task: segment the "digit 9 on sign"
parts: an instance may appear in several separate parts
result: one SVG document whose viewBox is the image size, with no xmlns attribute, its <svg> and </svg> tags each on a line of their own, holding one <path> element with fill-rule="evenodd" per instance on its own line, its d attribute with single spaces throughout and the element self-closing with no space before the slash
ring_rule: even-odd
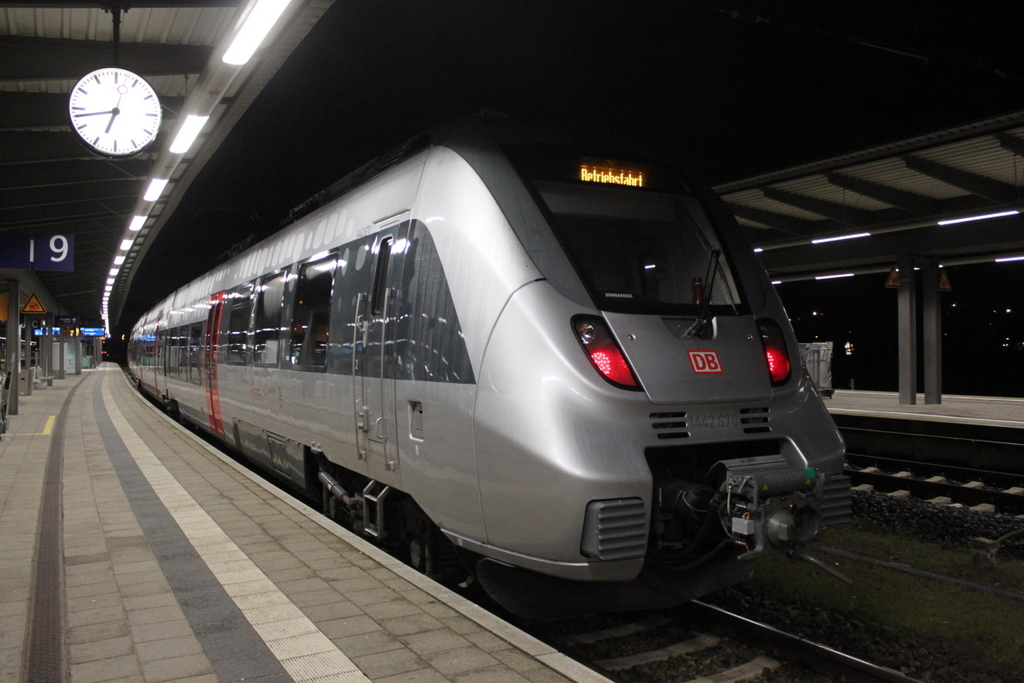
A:
<svg viewBox="0 0 1024 683">
<path fill-rule="evenodd" d="M 49 241 L 49 248 L 53 255 L 50 256 L 50 261 L 57 263 L 64 261 L 67 257 L 69 252 L 69 245 L 67 237 L 63 235 L 52 235 Z"/>
</svg>

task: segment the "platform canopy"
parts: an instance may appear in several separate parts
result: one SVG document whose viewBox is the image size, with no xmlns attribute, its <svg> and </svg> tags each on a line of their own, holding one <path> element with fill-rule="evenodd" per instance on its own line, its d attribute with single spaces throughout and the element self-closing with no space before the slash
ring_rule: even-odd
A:
<svg viewBox="0 0 1024 683">
<path fill-rule="evenodd" d="M 904 255 L 937 257 L 945 265 L 985 262 L 1024 255 L 1024 187 L 1024 111 L 1022 111 L 714 187 L 740 221 L 774 280 L 791 281 L 832 274 L 886 272 Z"/>
</svg>

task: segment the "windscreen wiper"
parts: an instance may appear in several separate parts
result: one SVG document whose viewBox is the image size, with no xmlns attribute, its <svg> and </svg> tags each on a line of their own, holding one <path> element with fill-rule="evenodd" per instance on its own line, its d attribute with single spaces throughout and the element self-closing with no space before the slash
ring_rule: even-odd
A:
<svg viewBox="0 0 1024 683">
<path fill-rule="evenodd" d="M 704 290 L 697 317 L 694 322 L 687 330 L 683 336 L 702 336 L 710 322 L 710 304 L 712 297 L 716 276 L 719 269 L 719 261 L 721 254 L 721 249 L 712 249 L 708 267 L 708 271 L 704 280 L 707 284 Z"/>
</svg>

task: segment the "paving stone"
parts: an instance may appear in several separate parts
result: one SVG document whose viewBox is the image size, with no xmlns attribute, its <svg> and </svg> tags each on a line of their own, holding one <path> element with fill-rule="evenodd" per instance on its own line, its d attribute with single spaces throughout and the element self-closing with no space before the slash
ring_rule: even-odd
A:
<svg viewBox="0 0 1024 683">
<path fill-rule="evenodd" d="M 402 640 L 415 652 L 421 655 L 464 648 L 474 645 L 471 638 L 467 639 L 452 632 L 447 629 L 437 629 L 403 636 Z"/>
<path fill-rule="evenodd" d="M 451 676 L 462 673 L 497 666 L 501 662 L 490 655 L 474 647 L 468 647 L 423 656 L 431 666 L 446 675 Z"/>
<path fill-rule="evenodd" d="M 379 630 L 372 632 L 340 638 L 334 640 L 335 645 L 349 658 L 392 651 L 406 647 L 405 643 L 386 631 Z M 414 652 L 420 653 L 416 649 L 412 648 Z"/>
<path fill-rule="evenodd" d="M 401 649 L 397 650 L 351 658 L 354 664 L 368 677 L 372 680 L 393 675 L 429 669 L 430 665 L 410 650 Z"/>
<path fill-rule="evenodd" d="M 205 656 L 200 654 L 171 657 L 142 663 L 143 673 L 147 683 L 161 683 L 186 677 L 214 674 L 214 669 Z"/>
<path fill-rule="evenodd" d="M 452 677 L 453 683 L 528 683 L 528 679 L 517 673 L 511 671 L 504 667 L 495 667 L 479 671 L 474 671 Z"/>
<path fill-rule="evenodd" d="M 202 647 L 192 634 L 137 643 L 135 649 L 137 655 L 142 662 L 148 661 L 203 653 Z"/>
<path fill-rule="evenodd" d="M 138 661 L 134 655 L 119 656 L 80 664 L 74 664 L 70 665 L 71 678 L 74 683 L 97 683 L 135 676 L 142 676 L 142 670 Z"/>
<path fill-rule="evenodd" d="M 69 664 L 77 664 L 115 657 L 136 654 L 131 638 L 127 636 L 123 636 L 104 640 L 69 645 Z"/>
</svg>

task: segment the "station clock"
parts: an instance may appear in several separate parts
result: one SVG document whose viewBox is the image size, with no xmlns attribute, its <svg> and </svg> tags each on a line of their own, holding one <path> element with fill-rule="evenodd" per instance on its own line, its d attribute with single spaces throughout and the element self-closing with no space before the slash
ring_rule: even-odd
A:
<svg viewBox="0 0 1024 683">
<path fill-rule="evenodd" d="M 72 127 L 85 144 L 99 154 L 110 157 L 129 157 L 140 152 L 153 142 L 159 131 L 162 116 L 159 98 L 150 84 L 142 77 L 128 70 L 117 67 L 104 67 L 83 76 L 74 86 L 69 97 L 69 113 Z"/>
</svg>

